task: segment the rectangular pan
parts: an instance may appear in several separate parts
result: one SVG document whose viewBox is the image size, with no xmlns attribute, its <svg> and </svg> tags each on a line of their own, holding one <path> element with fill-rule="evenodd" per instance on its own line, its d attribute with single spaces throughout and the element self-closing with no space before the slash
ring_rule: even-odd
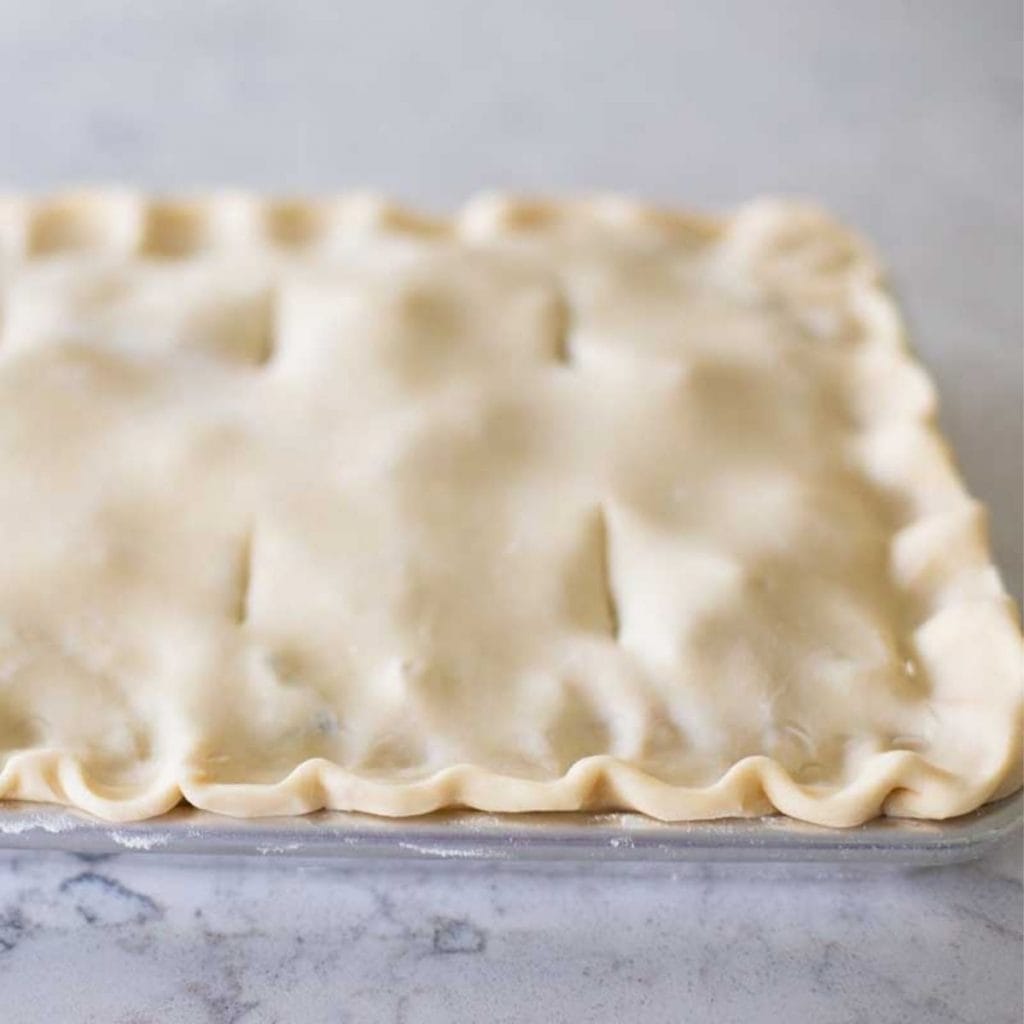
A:
<svg viewBox="0 0 1024 1024">
<path fill-rule="evenodd" d="M 495 815 L 467 811 L 438 813 L 417 818 L 391 819 L 340 812 L 321 812 L 299 817 L 236 819 L 183 807 L 150 821 L 112 824 L 64 808 L 15 802 L 0 805 L 0 848 L 57 850 L 91 855 L 130 851 L 171 854 L 254 855 L 277 859 L 297 858 L 365 860 L 668 863 L 829 863 L 904 866 L 956 863 L 980 857 L 1020 825 L 1024 803 L 1019 793 L 961 817 L 942 822 L 882 818 L 853 829 L 834 829 L 811 825 L 781 816 L 670 824 L 627 813 L 601 814 L 562 813 Z"/>
</svg>

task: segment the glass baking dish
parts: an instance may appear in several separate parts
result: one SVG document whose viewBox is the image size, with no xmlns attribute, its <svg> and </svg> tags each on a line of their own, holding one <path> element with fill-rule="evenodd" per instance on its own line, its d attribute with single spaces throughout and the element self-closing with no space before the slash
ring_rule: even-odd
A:
<svg viewBox="0 0 1024 1024">
<path fill-rule="evenodd" d="M 902 866 L 954 863 L 978 858 L 1020 825 L 1024 803 L 1019 793 L 961 817 L 941 822 L 881 818 L 852 829 L 824 828 L 781 816 L 667 824 L 629 813 L 560 813 L 497 815 L 468 811 L 436 813 L 416 818 L 391 819 L 341 812 L 321 812 L 295 817 L 237 819 L 183 807 L 149 821 L 113 824 L 65 808 L 15 802 L 0 805 L 0 847 L 15 849 L 50 849 L 97 855 L 129 851 L 171 854 L 250 855 L 274 858 L 405 860 L 458 863 L 479 861 L 629 863 L 827 863 Z"/>
</svg>

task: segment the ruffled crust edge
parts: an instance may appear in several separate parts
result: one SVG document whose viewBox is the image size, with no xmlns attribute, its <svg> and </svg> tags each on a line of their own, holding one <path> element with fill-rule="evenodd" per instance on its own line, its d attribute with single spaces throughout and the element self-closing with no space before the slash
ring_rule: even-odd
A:
<svg viewBox="0 0 1024 1024">
<path fill-rule="evenodd" d="M 0 196 L 0 271 L 29 259 L 92 251 L 119 258 L 184 259 L 256 245 L 316 251 L 343 239 L 380 233 L 484 241 L 525 234 L 585 230 L 638 232 L 722 244 L 724 255 L 794 308 L 854 317 L 875 358 L 882 352 L 892 371 L 912 376 L 915 386 L 898 389 L 862 428 L 861 467 L 874 486 L 891 493 L 911 510 L 892 535 L 893 580 L 918 610 L 912 641 L 944 630 L 948 621 L 982 619 L 1022 667 L 1021 631 L 990 557 L 978 505 L 969 498 L 935 422 L 935 390 L 908 353 L 900 315 L 882 283 L 880 266 L 866 243 L 812 204 L 758 199 L 724 219 L 674 212 L 615 196 L 555 202 L 502 196 L 480 196 L 451 219 L 434 219 L 369 195 L 312 201 L 273 200 L 236 192 L 193 199 L 149 199 L 131 192 L 84 192 L 39 199 Z M 324 808 L 398 817 L 458 806 L 489 812 L 632 810 L 666 821 L 764 815 L 775 811 L 816 824 L 840 827 L 856 826 L 880 814 L 935 819 L 957 816 L 1020 789 L 1024 696 L 1020 673 L 1010 681 L 980 678 L 995 689 L 946 694 L 955 703 L 982 705 L 1005 726 L 1004 742 L 987 756 L 984 771 L 953 773 L 911 751 L 891 750 L 868 758 L 855 778 L 841 787 L 801 785 L 772 757 L 746 756 L 709 787 L 685 787 L 667 782 L 606 754 L 583 758 L 559 778 L 539 782 L 460 763 L 423 779 L 390 783 L 361 777 L 323 759 L 306 760 L 276 783 L 216 783 L 177 765 L 144 786 L 105 787 L 76 756 L 47 748 L 11 753 L 0 773 L 0 798 L 68 804 L 110 821 L 138 820 L 163 814 L 184 799 L 200 809 L 241 817 L 306 813 Z M 918 646 L 927 665 L 927 643 Z"/>
<path fill-rule="evenodd" d="M 74 756 L 48 750 L 19 752 L 11 757 L 0 776 L 0 797 L 70 805 L 111 821 L 139 820 L 160 815 L 184 800 L 200 809 L 238 817 L 298 815 L 322 809 L 356 811 L 392 817 L 416 816 L 445 808 L 460 807 L 495 813 L 631 810 L 665 821 L 761 816 L 776 811 L 817 825 L 853 827 L 882 813 L 914 818 L 937 819 L 956 816 L 1014 791 L 1019 785 L 1012 772 L 1020 751 L 1011 750 L 984 779 L 969 781 L 951 775 L 910 751 L 890 751 L 873 756 L 852 781 L 842 787 L 802 786 L 773 758 L 752 755 L 735 763 L 716 783 L 705 787 L 686 787 L 668 783 L 634 766 L 605 754 L 578 760 L 563 777 L 547 781 L 523 779 L 464 764 L 451 766 L 419 781 L 388 783 L 357 776 L 324 759 L 307 759 L 277 783 L 260 784 L 204 782 L 194 775 L 167 776 L 134 793 L 100 785 Z"/>
</svg>

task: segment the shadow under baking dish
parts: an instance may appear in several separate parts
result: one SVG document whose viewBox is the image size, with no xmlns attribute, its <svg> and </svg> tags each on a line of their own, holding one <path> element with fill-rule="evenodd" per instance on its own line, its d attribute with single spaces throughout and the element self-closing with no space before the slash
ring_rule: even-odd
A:
<svg viewBox="0 0 1024 1024">
<path fill-rule="evenodd" d="M 807 863 L 904 867 L 956 863 L 979 858 L 1021 824 L 1024 798 L 1018 793 L 966 815 L 940 822 L 882 818 L 848 830 L 815 826 L 782 816 L 668 824 L 631 813 L 546 813 L 499 815 L 470 811 L 439 812 L 416 818 L 391 819 L 351 813 L 322 811 L 303 816 L 250 819 L 231 818 L 182 806 L 163 816 L 142 822 L 111 824 L 79 812 L 47 805 L 13 802 L 0 805 L 0 848 L 53 850 L 87 854 L 135 852 L 200 855 L 253 855 L 270 859 L 363 860 L 469 863 L 473 862 L 631 864 Z"/>
</svg>

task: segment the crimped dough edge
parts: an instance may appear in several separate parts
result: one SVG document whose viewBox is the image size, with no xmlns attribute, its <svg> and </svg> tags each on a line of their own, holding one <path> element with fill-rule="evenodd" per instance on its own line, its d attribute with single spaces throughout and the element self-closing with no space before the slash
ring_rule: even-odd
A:
<svg viewBox="0 0 1024 1024">
<path fill-rule="evenodd" d="M 208 783 L 185 777 L 168 777 L 136 793 L 111 792 L 90 778 L 77 758 L 45 749 L 14 754 L 0 776 L 0 789 L 6 798 L 54 803 L 81 809 L 107 821 L 120 822 L 151 818 L 167 812 L 184 800 L 197 808 L 236 817 L 299 815 L 323 809 L 361 812 L 390 817 L 412 817 L 447 808 L 465 808 L 494 813 L 558 811 L 634 811 L 665 822 L 761 816 L 777 812 L 818 825 L 850 828 L 883 813 L 908 818 L 939 819 L 964 814 L 1017 788 L 1010 775 L 1020 751 L 1011 749 L 993 776 L 975 784 L 964 782 L 909 751 L 886 751 L 867 762 L 856 779 L 840 789 L 799 785 L 775 759 L 754 755 L 735 763 L 713 786 L 683 787 L 667 783 L 617 758 L 601 754 L 578 760 L 563 777 L 544 782 L 503 775 L 470 765 L 454 765 L 416 782 L 385 783 L 357 776 L 324 759 L 306 759 L 279 782 L 270 784 Z"/>
<path fill-rule="evenodd" d="M 201 809 L 234 816 L 292 815 L 327 809 L 402 817 L 458 806 L 492 813 L 628 810 L 669 822 L 779 813 L 816 824 L 849 828 L 881 814 L 938 820 L 963 814 L 1020 789 L 1024 700 L 1019 675 L 1015 684 L 978 694 L 987 681 L 983 673 L 957 699 L 994 713 L 1006 730 L 984 769 L 969 776 L 948 771 L 912 751 L 892 750 L 867 758 L 857 777 L 840 787 L 800 784 L 770 756 L 750 756 L 736 762 L 712 786 L 688 787 L 671 784 L 611 755 L 585 756 L 559 778 L 539 782 L 460 763 L 415 781 L 383 782 L 356 774 L 322 758 L 307 759 L 276 783 L 219 783 L 206 781 L 187 765 L 167 766 L 156 780 L 137 787 L 105 787 L 76 756 L 54 749 L 30 749 L 11 753 L 0 773 L 0 798 L 65 804 L 114 822 L 157 817 L 184 800 Z M 615 196 L 553 201 L 491 194 L 474 200 L 452 219 L 431 218 L 368 194 L 306 201 L 274 200 L 238 192 L 194 199 L 147 199 L 130 192 L 87 191 L 44 198 L 0 197 L 0 263 L 94 247 L 154 258 L 185 258 L 207 246 L 243 245 L 256 223 L 272 244 L 314 246 L 328 233 L 359 234 L 396 233 L 467 240 L 573 228 L 651 231 L 723 241 L 746 259 L 771 261 L 774 246 L 804 263 L 803 289 L 782 299 L 837 306 L 854 315 L 865 332 L 892 345 L 895 369 L 922 374 L 908 351 L 900 316 L 881 279 L 879 264 L 865 242 L 810 203 L 758 199 L 721 218 L 671 211 Z M 892 535 L 892 572 L 899 588 L 927 612 L 914 628 L 915 639 L 951 622 L 961 644 L 971 644 L 979 621 L 1018 656 L 1022 649 L 1017 614 L 990 562 L 982 515 L 965 488 L 935 421 L 934 399 L 930 397 L 906 413 L 863 428 L 868 445 L 887 448 L 886 459 L 867 456 L 862 470 L 872 483 L 889 489 L 916 513 Z M 945 559 L 949 537 L 971 532 L 982 556 Z M 937 562 L 939 571 L 919 571 Z"/>
</svg>

